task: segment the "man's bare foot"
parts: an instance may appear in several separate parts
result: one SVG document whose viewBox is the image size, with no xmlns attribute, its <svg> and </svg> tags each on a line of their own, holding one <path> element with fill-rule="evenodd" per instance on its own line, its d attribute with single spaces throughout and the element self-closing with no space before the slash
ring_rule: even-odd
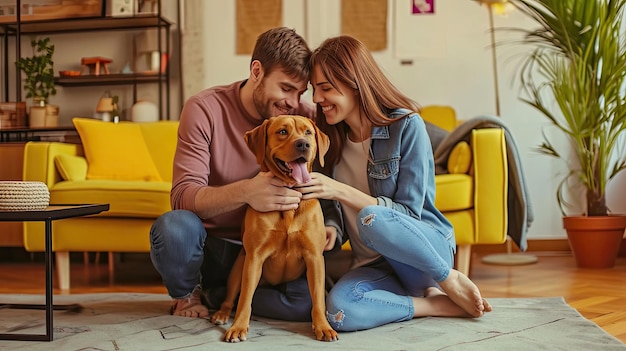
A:
<svg viewBox="0 0 626 351">
<path fill-rule="evenodd" d="M 185 298 L 181 299 L 176 299 L 170 310 L 170 314 L 177 316 L 200 318 L 208 317 L 209 313 L 208 309 L 201 302 L 201 290 L 196 288 L 191 295 Z"/>
<path fill-rule="evenodd" d="M 456 270 L 452 269 L 448 277 L 443 281 L 439 283 L 443 291 L 450 299 L 472 317 L 481 317 L 485 312 L 489 312 L 492 310 L 491 305 L 482 298 L 478 288 L 467 276 Z"/>
</svg>

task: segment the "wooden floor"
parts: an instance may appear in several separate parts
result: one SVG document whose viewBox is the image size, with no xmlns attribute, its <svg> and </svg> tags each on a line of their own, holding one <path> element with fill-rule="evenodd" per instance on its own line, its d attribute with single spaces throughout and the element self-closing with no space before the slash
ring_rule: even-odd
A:
<svg viewBox="0 0 626 351">
<path fill-rule="evenodd" d="M 474 256 L 471 278 L 477 283 L 485 297 L 547 297 L 562 296 L 574 309 L 626 344 L 626 258 L 620 257 L 615 268 L 603 270 L 577 269 L 572 256 L 539 252 L 538 263 L 524 266 L 500 266 L 483 264 L 479 256 Z M 116 263 L 114 279 L 109 279 L 107 264 L 93 264 L 72 263 L 71 286 L 71 293 L 126 292 L 167 293 L 158 275 L 152 267 L 147 256 Z M 0 293 L 44 293 L 44 269 L 42 263 L 0 263 Z"/>
<path fill-rule="evenodd" d="M 545 297 L 562 296 L 569 305 L 577 310 L 585 317 L 594 322 L 610 334 L 626 343 L 626 257 L 619 257 L 615 267 L 610 269 L 580 269 L 576 267 L 574 259 L 571 255 L 540 253 L 534 253 L 538 258 L 538 262 L 534 264 L 521 266 L 500 266 L 483 264 L 479 257 L 474 257 L 472 270 L 470 275 L 472 279 L 479 287 L 485 297 Z"/>
</svg>

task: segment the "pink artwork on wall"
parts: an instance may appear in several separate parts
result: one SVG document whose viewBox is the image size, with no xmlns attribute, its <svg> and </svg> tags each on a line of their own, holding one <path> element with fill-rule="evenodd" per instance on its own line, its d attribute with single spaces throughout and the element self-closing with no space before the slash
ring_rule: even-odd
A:
<svg viewBox="0 0 626 351">
<path fill-rule="evenodd" d="M 434 4 L 435 0 L 412 0 L 412 13 L 415 14 L 430 14 L 434 13 Z"/>
</svg>

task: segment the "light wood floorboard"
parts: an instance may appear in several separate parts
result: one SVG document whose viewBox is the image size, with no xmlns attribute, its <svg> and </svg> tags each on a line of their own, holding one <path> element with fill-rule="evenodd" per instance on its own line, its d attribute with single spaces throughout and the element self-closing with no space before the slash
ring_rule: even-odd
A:
<svg viewBox="0 0 626 351">
<path fill-rule="evenodd" d="M 519 266 L 503 266 L 482 264 L 480 254 L 475 254 L 472 260 L 471 277 L 480 288 L 484 297 L 549 297 L 562 296 L 567 303 L 612 335 L 626 343 L 626 258 L 621 256 L 613 269 L 594 270 L 577 268 L 572 256 L 559 253 L 538 252 L 539 261 L 535 264 Z M 159 276 L 151 265 L 147 255 L 135 255 L 133 259 L 115 263 L 115 277 L 109 277 L 107 264 L 85 264 L 72 262 L 71 293 L 131 292 L 166 293 Z M 0 293 L 44 293 L 44 264 L 39 262 L 31 263 L 0 263 Z"/>
</svg>

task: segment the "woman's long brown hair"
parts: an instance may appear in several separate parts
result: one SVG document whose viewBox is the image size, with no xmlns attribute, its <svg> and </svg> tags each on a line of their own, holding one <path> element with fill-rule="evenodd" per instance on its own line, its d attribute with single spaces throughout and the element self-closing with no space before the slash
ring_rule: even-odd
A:
<svg viewBox="0 0 626 351">
<path fill-rule="evenodd" d="M 344 35 L 327 39 L 313 52 L 311 58 L 311 70 L 316 66 L 319 66 L 327 81 L 343 95 L 354 93 L 342 91 L 337 87 L 337 81 L 357 92 L 365 117 L 375 126 L 386 126 L 397 120 L 386 117 L 389 111 L 399 108 L 404 108 L 413 111 L 419 111 L 419 105 L 396 88 L 384 74 L 365 45 L 354 37 Z M 330 149 L 326 156 L 326 168 L 331 168 L 339 162 L 344 144 L 350 127 L 343 121 L 335 125 L 329 125 L 326 121 L 320 106 L 318 104 L 316 122 L 319 128 L 330 137 Z"/>
</svg>

